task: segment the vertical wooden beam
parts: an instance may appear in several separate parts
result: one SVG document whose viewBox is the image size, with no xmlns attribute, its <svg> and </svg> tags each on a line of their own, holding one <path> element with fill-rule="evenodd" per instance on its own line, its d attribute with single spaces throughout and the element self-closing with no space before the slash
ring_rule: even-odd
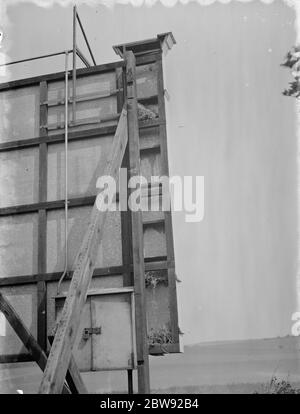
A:
<svg viewBox="0 0 300 414">
<path fill-rule="evenodd" d="M 177 301 L 176 284 L 176 278 L 174 264 L 174 250 L 173 237 L 172 216 L 171 211 L 172 210 L 164 212 L 165 224 L 165 233 L 166 241 L 167 259 L 169 263 L 173 263 L 172 267 L 168 267 L 169 304 L 170 308 L 172 337 L 175 342 L 179 342 L 178 315 Z M 158 111 L 160 120 L 165 121 L 159 126 L 160 142 L 161 164 L 161 175 L 169 176 L 167 140 L 166 119 L 164 91 L 163 71 L 162 58 L 162 53 L 157 57 L 158 79 L 157 78 L 158 86 Z"/>
<path fill-rule="evenodd" d="M 132 258 L 132 248 L 131 225 L 131 213 L 128 209 L 128 200 L 126 199 L 127 211 L 121 211 L 121 228 L 122 250 L 122 263 L 124 267 L 123 280 L 123 286 L 133 286 L 134 282 L 131 270 Z M 116 68 L 117 86 L 118 91 L 117 96 L 117 112 L 120 112 L 127 98 L 126 75 L 124 68 Z M 122 168 L 127 169 L 126 183 L 120 183 L 121 186 L 126 184 L 126 193 L 127 195 L 128 181 L 130 177 L 129 150 L 129 146 L 127 145 L 122 164 Z M 133 370 L 127 370 L 128 390 L 129 395 L 133 394 Z"/>
<path fill-rule="evenodd" d="M 137 349 L 138 377 L 138 391 L 142 394 L 150 393 L 149 362 L 148 350 L 147 329 L 146 307 L 145 298 L 145 277 L 143 243 L 143 234 L 142 211 L 131 211 L 132 229 L 132 241 L 133 261 L 135 300 L 135 311 L 136 327 Z M 128 138 L 129 153 L 130 173 L 130 177 L 136 176 L 140 175 L 140 160 L 139 137 L 137 106 L 136 73 L 135 57 L 132 52 L 126 52 L 126 68 L 127 90 Z"/>
<path fill-rule="evenodd" d="M 131 271 L 132 257 L 131 227 L 131 214 L 127 207 L 127 210 L 120 213 L 121 219 L 121 229 L 122 251 L 122 263 L 124 267 L 123 278 L 123 286 L 133 286 L 133 276 Z M 118 91 L 117 94 L 117 113 L 121 112 L 123 106 L 126 99 L 126 74 L 124 68 L 116 68 L 116 76 L 117 82 L 116 87 Z M 129 172 L 130 168 L 129 163 L 129 149 L 128 145 L 127 145 L 122 164 L 122 168 L 127 170 L 127 176 L 125 182 L 121 182 L 120 185 L 128 188 Z M 127 197 L 126 199 L 126 204 L 128 208 Z"/>
<path fill-rule="evenodd" d="M 37 284 L 37 303 L 38 309 L 37 320 L 38 342 L 42 349 L 47 350 L 47 289 L 46 282 L 40 280 Z M 45 209 L 39 209 L 38 216 L 38 273 L 46 273 L 46 248 L 47 214 Z M 47 201 L 47 144 L 42 142 L 39 146 L 39 190 L 38 192 L 39 202 Z M 48 88 L 46 80 L 45 81 L 40 82 L 40 136 L 47 136 L 47 129 L 46 127 L 48 119 L 48 108 L 46 103 L 48 95 Z"/>
<path fill-rule="evenodd" d="M 128 387 L 128 394 L 133 394 L 133 370 L 127 370 Z"/>
</svg>

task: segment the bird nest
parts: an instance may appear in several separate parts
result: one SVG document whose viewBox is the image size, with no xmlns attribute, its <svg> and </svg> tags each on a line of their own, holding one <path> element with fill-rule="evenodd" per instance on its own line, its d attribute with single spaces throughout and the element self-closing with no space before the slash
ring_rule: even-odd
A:
<svg viewBox="0 0 300 414">
<path fill-rule="evenodd" d="M 141 122 L 142 121 L 152 120 L 158 117 L 158 114 L 153 110 L 139 103 L 138 104 L 138 118 Z"/>
<path fill-rule="evenodd" d="M 168 284 L 167 272 L 164 270 L 159 270 L 157 271 L 149 271 L 145 272 L 145 284 L 146 288 L 156 288 L 158 284 L 159 285 L 163 285 L 167 286 Z"/>
</svg>

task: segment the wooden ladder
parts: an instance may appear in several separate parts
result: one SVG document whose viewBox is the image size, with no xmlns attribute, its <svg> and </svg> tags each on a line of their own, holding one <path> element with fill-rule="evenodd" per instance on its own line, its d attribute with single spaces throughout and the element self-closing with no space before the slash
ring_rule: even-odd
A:
<svg viewBox="0 0 300 414">
<path fill-rule="evenodd" d="M 74 270 L 69 289 L 60 318 L 57 324 L 56 331 L 42 379 L 39 389 L 39 393 L 46 394 L 58 394 L 62 391 L 66 374 L 72 358 L 72 351 L 78 331 L 81 313 L 86 300 L 88 290 L 95 266 L 98 249 L 102 239 L 104 226 L 108 210 L 103 208 L 105 201 L 100 192 L 97 197 L 93 207 L 87 230 L 82 242 L 74 263 Z M 119 172 L 128 140 L 127 121 L 127 110 L 123 108 L 119 121 L 106 167 L 103 175 L 110 176 L 117 180 L 117 176 Z"/>
</svg>

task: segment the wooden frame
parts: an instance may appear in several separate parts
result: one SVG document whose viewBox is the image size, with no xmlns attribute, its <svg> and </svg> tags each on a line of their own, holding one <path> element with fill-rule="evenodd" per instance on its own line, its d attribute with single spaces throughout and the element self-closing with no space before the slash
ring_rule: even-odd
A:
<svg viewBox="0 0 300 414">
<path fill-rule="evenodd" d="M 47 136 L 42 136 L 21 140 L 11 141 L 0 143 L 0 152 L 14 150 L 19 150 L 31 147 L 38 146 L 42 143 L 52 144 L 62 142 L 64 141 L 64 134 L 57 134 L 53 135 Z M 70 132 L 69 137 L 69 141 L 81 140 L 91 138 L 98 138 L 102 136 L 114 135 L 116 129 L 116 125 L 111 125 L 93 129 L 89 129 L 85 131 Z M 139 126 L 140 130 L 148 128 L 158 127 L 166 122 L 158 119 L 155 120 L 152 120 L 139 122 Z M 149 149 L 150 150 L 151 148 L 144 147 L 146 148 L 141 148 L 141 151 Z"/>
<path fill-rule="evenodd" d="M 64 200 L 46 201 L 45 196 L 40 188 L 38 203 L 36 203 L 0 208 L 0 216 L 38 212 L 39 218 L 39 230 L 42 244 L 39 248 L 39 267 L 38 274 L 0 278 L 0 287 L 33 283 L 37 284 L 39 308 L 38 313 L 38 336 L 39 342 L 44 348 L 46 343 L 45 314 L 45 306 L 44 301 L 47 283 L 59 280 L 62 272 L 47 273 L 44 265 L 45 261 L 45 251 L 44 238 L 46 233 L 42 233 L 48 210 L 64 209 Z M 178 345 L 179 339 L 179 333 L 177 323 L 177 309 L 173 238 L 171 213 L 166 213 L 164 219 L 167 244 L 167 256 L 154 257 L 145 261 L 145 271 L 167 269 L 170 288 L 170 306 L 172 313 L 172 331 L 176 343 L 164 346 L 165 352 L 181 352 Z M 158 70 L 158 98 L 159 117 L 153 120 L 139 122 L 139 129 L 158 127 L 160 136 L 160 145 L 153 147 L 142 147 L 139 151 L 161 151 L 161 169 L 163 173 L 168 173 L 167 145 L 164 99 L 163 78 L 161 61 L 163 56 L 161 51 L 154 52 L 136 57 L 136 65 L 139 66 L 151 63 L 156 63 Z M 123 286 L 131 286 L 133 278 L 132 253 L 124 239 L 129 240 L 130 234 L 130 215 L 122 214 L 121 219 L 123 265 L 95 269 L 93 278 L 117 275 L 123 275 Z M 20 150 L 31 147 L 38 146 L 40 159 L 45 158 L 45 149 L 53 143 L 64 142 L 64 134 L 49 135 L 42 128 L 38 137 L 21 140 L 0 143 L 0 151 Z M 124 91 L 122 87 L 125 75 L 125 60 L 116 62 L 77 70 L 77 78 L 97 74 L 115 71 L 123 74 L 122 80 L 117 87 L 118 113 L 124 100 Z M 0 91 L 35 85 L 42 87 L 53 81 L 64 81 L 64 71 L 59 73 L 51 74 L 0 84 Z M 116 125 L 112 125 L 69 133 L 69 141 L 81 140 L 115 134 Z M 95 196 L 72 198 L 68 207 L 89 206 L 94 204 Z M 4 355 L 0 357 L 0 362 L 6 362 L 30 360 L 30 355 Z M 47 173 L 45 163 L 41 163 L 40 180 L 44 181 Z M 150 354 L 161 354 L 162 351 L 159 346 L 150 346 Z M 44 112 L 47 98 L 45 94 L 41 100 L 41 118 Z M 43 127 L 47 124 L 41 119 L 39 124 Z M 150 225 L 144 222 L 144 226 Z M 162 223 L 161 219 L 157 223 Z"/>
<path fill-rule="evenodd" d="M 138 391 L 142 394 L 146 394 L 150 393 L 149 357 L 148 349 L 147 334 L 147 324 L 145 294 L 145 276 L 143 230 L 142 213 L 139 209 L 139 211 L 132 211 L 130 215 L 131 223 L 131 232 L 133 275 L 135 294 L 136 334 L 137 348 Z M 129 52 L 125 54 L 126 61 L 127 108 L 128 112 L 128 150 L 129 178 L 140 175 L 140 158 L 137 101 L 136 72 L 136 60 L 132 52 Z"/>
<path fill-rule="evenodd" d="M 37 85 L 41 82 L 44 81 L 48 82 L 53 81 L 59 81 L 59 80 L 63 81 L 65 76 L 65 72 L 59 72 L 55 73 L 47 74 L 44 75 L 22 79 L 12 81 L 0 84 L 0 91 L 6 91 L 4 90 L 14 89 L 25 86 L 30 86 Z M 77 69 L 77 78 L 88 76 L 92 74 L 99 74 L 111 71 L 119 67 L 125 67 L 125 63 L 123 60 L 115 62 L 101 65 L 94 66 L 89 68 L 85 68 Z"/>
</svg>

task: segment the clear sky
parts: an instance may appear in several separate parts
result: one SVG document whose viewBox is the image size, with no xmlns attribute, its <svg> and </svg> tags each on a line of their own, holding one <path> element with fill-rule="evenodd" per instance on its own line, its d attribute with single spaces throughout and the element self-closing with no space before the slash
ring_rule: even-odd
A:
<svg viewBox="0 0 300 414">
<path fill-rule="evenodd" d="M 201 223 L 185 223 L 183 212 L 174 214 L 174 231 L 177 272 L 182 282 L 179 286 L 180 328 L 185 334 L 185 343 L 220 340 L 269 337 L 290 334 L 292 313 L 297 310 L 296 291 L 297 265 L 297 139 L 295 125 L 294 101 L 281 95 L 289 80 L 289 72 L 279 66 L 289 48 L 294 44 L 296 36 L 294 25 L 295 13 L 283 0 L 276 0 L 267 5 L 258 0 L 245 3 L 233 1 L 228 4 L 215 3 L 208 6 L 191 3 L 187 5 L 177 4 L 171 8 L 156 3 L 153 7 L 124 5 L 108 8 L 95 1 L 93 7 L 82 1 L 78 8 L 98 64 L 118 60 L 111 47 L 115 44 L 155 37 L 157 33 L 172 31 L 178 43 L 166 58 L 167 87 L 171 98 L 169 106 L 168 144 L 171 174 L 205 176 L 205 217 Z M 5 25 L 2 52 L 8 49 L 9 59 L 14 60 L 71 48 L 72 5 L 43 8 L 33 4 L 7 1 L 7 16 L 10 23 Z M 18 78 L 64 70 L 63 58 L 21 65 L 12 69 L 11 78 Z"/>
</svg>

